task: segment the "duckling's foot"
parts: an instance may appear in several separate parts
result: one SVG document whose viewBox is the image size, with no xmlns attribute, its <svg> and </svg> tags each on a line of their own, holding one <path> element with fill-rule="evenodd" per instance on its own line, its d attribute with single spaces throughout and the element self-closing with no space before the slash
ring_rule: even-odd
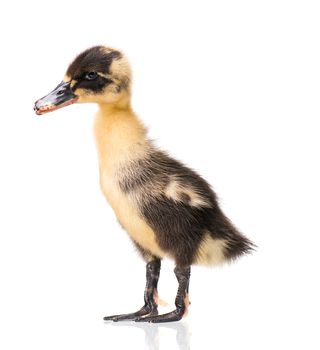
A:
<svg viewBox="0 0 320 350">
<path fill-rule="evenodd" d="M 137 318 L 145 316 L 154 316 L 158 315 L 158 308 L 156 300 L 157 298 L 157 286 L 160 272 L 161 264 L 160 259 L 156 258 L 148 263 L 147 262 L 146 269 L 146 285 L 144 295 L 144 299 L 145 303 L 143 307 L 138 311 L 133 313 L 108 316 L 104 317 L 104 321 L 112 321 L 116 322 L 117 321 L 134 320 Z"/>
<path fill-rule="evenodd" d="M 149 322 L 153 323 L 172 322 L 181 320 L 183 316 L 187 314 L 188 307 L 190 303 L 189 302 L 188 295 L 190 275 L 190 267 L 180 268 L 176 267 L 174 271 L 178 281 L 179 285 L 177 294 L 175 302 L 177 308 L 173 311 L 165 314 L 159 315 L 150 315 L 137 317 L 135 320 L 137 322 Z"/>
<path fill-rule="evenodd" d="M 173 311 L 165 314 L 152 316 L 154 315 L 148 315 L 144 317 L 139 317 L 135 319 L 135 322 L 144 322 L 155 323 L 172 322 L 181 320 L 185 312 L 184 310 L 179 310 L 177 309 Z"/>
<path fill-rule="evenodd" d="M 150 310 L 150 308 L 146 306 L 144 306 L 138 311 L 133 313 L 108 316 L 104 317 L 104 321 L 115 321 L 113 322 L 121 321 L 134 320 L 137 318 L 145 316 L 154 316 L 158 315 L 157 307 L 156 309 Z"/>
</svg>

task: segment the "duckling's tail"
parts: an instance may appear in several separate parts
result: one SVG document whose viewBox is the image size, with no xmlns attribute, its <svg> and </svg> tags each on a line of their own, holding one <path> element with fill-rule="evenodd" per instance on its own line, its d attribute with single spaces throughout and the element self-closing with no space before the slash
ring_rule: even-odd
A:
<svg viewBox="0 0 320 350">
<path fill-rule="evenodd" d="M 213 232 L 215 232 L 215 235 L 224 240 L 225 243 L 224 248 L 224 255 L 226 260 L 234 260 L 238 258 L 243 255 L 252 253 L 256 250 L 257 246 L 236 228 L 230 220 L 225 216 L 223 212 L 219 210 L 220 211 L 218 215 L 219 217 L 218 224 Z"/>
<path fill-rule="evenodd" d="M 228 260 L 234 260 L 245 254 L 249 254 L 256 250 L 257 246 L 250 240 L 241 233 L 239 231 L 235 230 L 227 237 L 224 252 L 225 258 Z"/>
</svg>

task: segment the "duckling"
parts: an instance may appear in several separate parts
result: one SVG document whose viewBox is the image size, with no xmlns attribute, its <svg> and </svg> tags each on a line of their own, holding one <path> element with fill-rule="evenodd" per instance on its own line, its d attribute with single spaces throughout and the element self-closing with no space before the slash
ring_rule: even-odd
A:
<svg viewBox="0 0 320 350">
<path fill-rule="evenodd" d="M 120 51 L 104 46 L 95 46 L 79 54 L 69 66 L 61 83 L 50 93 L 36 102 L 34 108 L 38 115 L 53 111 L 74 103 L 96 103 L 99 107 L 95 120 L 94 128 L 100 169 L 100 180 L 102 192 L 113 209 L 120 224 L 126 231 L 146 264 L 146 285 L 144 293 L 144 305 L 136 312 L 103 317 L 105 321 L 134 320 L 138 322 L 164 322 L 179 321 L 187 312 L 189 304 L 189 283 L 191 266 L 195 264 L 212 266 L 233 260 L 254 249 L 254 244 L 240 232 L 225 215 L 219 206 L 216 195 L 207 182 L 193 170 L 157 148 L 148 138 L 146 129 L 131 107 L 131 70 L 127 59 Z M 178 289 L 175 301 L 176 308 L 171 312 L 158 315 L 158 295 L 157 288 L 162 258 L 174 259 L 175 265 L 174 272 L 178 282 Z"/>
</svg>

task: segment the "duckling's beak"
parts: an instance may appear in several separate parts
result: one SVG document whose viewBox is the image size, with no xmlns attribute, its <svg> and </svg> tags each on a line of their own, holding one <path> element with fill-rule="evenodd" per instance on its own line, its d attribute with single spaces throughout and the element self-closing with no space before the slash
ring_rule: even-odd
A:
<svg viewBox="0 0 320 350">
<path fill-rule="evenodd" d="M 56 110 L 71 104 L 77 101 L 78 97 L 73 92 L 71 88 L 70 82 L 66 82 L 62 81 L 54 90 L 47 95 L 36 101 L 34 107 L 35 112 L 39 115 Z"/>
</svg>

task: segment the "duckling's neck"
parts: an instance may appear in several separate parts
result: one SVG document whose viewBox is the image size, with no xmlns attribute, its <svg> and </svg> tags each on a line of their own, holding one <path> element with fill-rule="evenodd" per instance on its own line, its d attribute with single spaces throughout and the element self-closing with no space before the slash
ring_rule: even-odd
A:
<svg viewBox="0 0 320 350">
<path fill-rule="evenodd" d="M 101 171 L 108 172 L 112 171 L 118 168 L 118 166 L 136 159 L 141 158 L 145 155 L 149 148 L 149 143 L 146 137 L 146 129 L 131 108 L 129 103 L 121 106 L 117 105 L 101 104 L 98 112 L 96 116 L 95 127 L 95 135 Z"/>
</svg>

